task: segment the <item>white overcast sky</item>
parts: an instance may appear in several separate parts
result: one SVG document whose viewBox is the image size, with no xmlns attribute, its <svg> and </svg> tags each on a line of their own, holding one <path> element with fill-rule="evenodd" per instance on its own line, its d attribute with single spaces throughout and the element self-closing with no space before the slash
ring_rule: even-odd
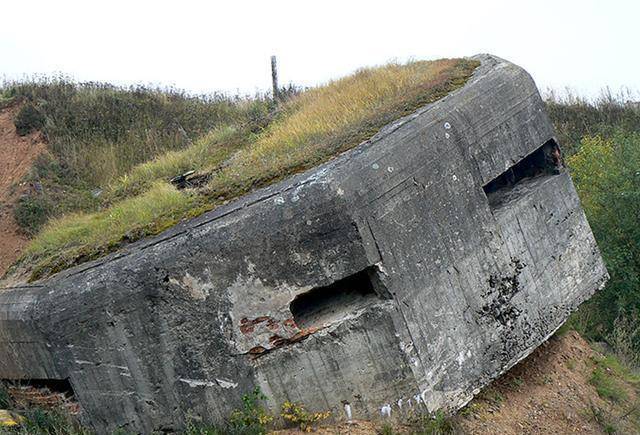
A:
<svg viewBox="0 0 640 435">
<path fill-rule="evenodd" d="M 583 94 L 594 96 L 606 85 L 616 91 L 623 87 L 640 91 L 640 0 L 572 0 L 372 1 L 266 1 L 114 0 L 106 1 L 2 0 L 0 11 L 0 77 L 11 79 L 38 73 L 64 72 L 79 80 L 101 80 L 119 84 L 148 83 L 176 86 L 194 92 L 224 91 L 249 93 L 270 87 L 269 56 L 278 55 L 281 83 L 291 82 L 308 86 L 347 74 L 358 67 L 383 63 L 390 60 L 423 59 L 464 56 L 488 51 L 527 68 L 542 89 L 570 87 Z"/>
</svg>

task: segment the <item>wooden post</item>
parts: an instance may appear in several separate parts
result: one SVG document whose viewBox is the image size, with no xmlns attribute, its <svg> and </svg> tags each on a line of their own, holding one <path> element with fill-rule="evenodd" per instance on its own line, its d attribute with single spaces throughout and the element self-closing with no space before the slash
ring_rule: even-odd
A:
<svg viewBox="0 0 640 435">
<path fill-rule="evenodd" d="M 276 56 L 272 54 L 271 59 L 271 63 L 272 81 L 273 93 L 273 97 L 276 102 L 279 100 L 279 91 L 278 82 L 277 67 Z"/>
</svg>

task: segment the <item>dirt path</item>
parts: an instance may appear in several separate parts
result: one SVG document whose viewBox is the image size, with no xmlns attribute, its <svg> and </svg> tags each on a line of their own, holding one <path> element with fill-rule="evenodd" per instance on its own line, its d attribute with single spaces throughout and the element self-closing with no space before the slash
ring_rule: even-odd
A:
<svg viewBox="0 0 640 435">
<path fill-rule="evenodd" d="M 26 175 L 37 157 L 47 149 L 39 133 L 35 132 L 23 137 L 17 136 L 13 122 L 19 107 L 15 105 L 0 111 L 0 278 L 6 270 L 18 257 L 28 242 L 28 238 L 21 232 L 13 217 L 13 209 L 15 204 L 24 188 L 17 183 Z"/>
</svg>

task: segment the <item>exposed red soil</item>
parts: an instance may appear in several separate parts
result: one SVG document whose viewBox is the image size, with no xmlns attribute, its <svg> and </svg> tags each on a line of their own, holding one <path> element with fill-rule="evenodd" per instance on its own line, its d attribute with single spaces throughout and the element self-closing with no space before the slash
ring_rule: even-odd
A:
<svg viewBox="0 0 640 435">
<path fill-rule="evenodd" d="M 0 111 L 0 277 L 5 273 L 8 267 L 16 261 L 28 242 L 28 238 L 20 229 L 15 221 L 13 211 L 16 202 L 25 188 L 19 184 L 22 179 L 29 171 L 36 158 L 47 149 L 41 134 L 37 132 L 21 137 L 16 132 L 13 121 L 16 114 L 19 109 L 19 105 L 13 105 Z"/>
</svg>

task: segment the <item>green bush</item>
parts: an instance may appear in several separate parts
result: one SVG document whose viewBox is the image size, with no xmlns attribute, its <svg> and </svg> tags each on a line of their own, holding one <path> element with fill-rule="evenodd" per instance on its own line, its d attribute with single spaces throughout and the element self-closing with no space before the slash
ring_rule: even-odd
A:
<svg viewBox="0 0 640 435">
<path fill-rule="evenodd" d="M 18 201 L 14 209 L 14 217 L 19 226 L 28 234 L 35 235 L 41 227 L 45 224 L 51 213 L 52 206 L 48 200 L 43 195 L 23 195 Z"/>
<path fill-rule="evenodd" d="M 36 407 L 25 410 L 21 410 L 19 414 L 24 417 L 24 421 L 20 425 L 4 429 L 0 427 L 0 434 L 5 435 L 90 435 L 91 433 L 86 429 L 82 428 L 74 418 L 67 414 L 66 410 L 60 409 L 45 409 Z"/>
<path fill-rule="evenodd" d="M 629 132 L 640 131 L 640 105 L 628 102 L 632 100 L 632 96 L 626 95 L 613 96 L 609 91 L 605 91 L 599 99 L 589 100 L 571 95 L 561 99 L 552 96 L 546 103 L 546 108 L 555 127 L 556 133 L 565 154 L 570 155 L 579 150 L 581 141 L 584 137 L 600 135 L 609 138 L 615 131 L 625 131 Z"/>
<path fill-rule="evenodd" d="M 243 404 L 242 408 L 234 410 L 231 414 L 226 425 L 219 426 L 198 422 L 191 418 L 187 419 L 185 435 L 263 435 L 267 433 L 269 425 L 273 421 L 273 417 L 266 411 L 262 404 L 266 397 L 257 386 L 253 391 L 247 394 L 243 395 L 242 400 Z"/>
<path fill-rule="evenodd" d="M 250 393 L 244 395 L 242 399 L 243 403 L 243 408 L 233 411 L 229 420 L 231 429 L 236 433 L 246 435 L 261 435 L 266 434 L 268 425 L 273 421 L 273 417 L 268 413 L 262 404 L 266 397 L 261 391 L 258 386 Z"/>
<path fill-rule="evenodd" d="M 638 361 L 640 353 L 640 260 L 640 134 L 618 130 L 608 137 L 600 136 L 585 137 L 580 143 L 578 152 L 567 159 L 579 196 L 611 277 L 606 287 L 583 305 L 572 321 L 587 338 L 598 341 L 607 341 L 632 360 Z"/>
<path fill-rule="evenodd" d="M 45 120 L 44 115 L 31 103 L 27 103 L 19 110 L 14 121 L 17 133 L 22 136 L 26 135 L 35 130 L 39 130 L 43 127 Z"/>
</svg>

